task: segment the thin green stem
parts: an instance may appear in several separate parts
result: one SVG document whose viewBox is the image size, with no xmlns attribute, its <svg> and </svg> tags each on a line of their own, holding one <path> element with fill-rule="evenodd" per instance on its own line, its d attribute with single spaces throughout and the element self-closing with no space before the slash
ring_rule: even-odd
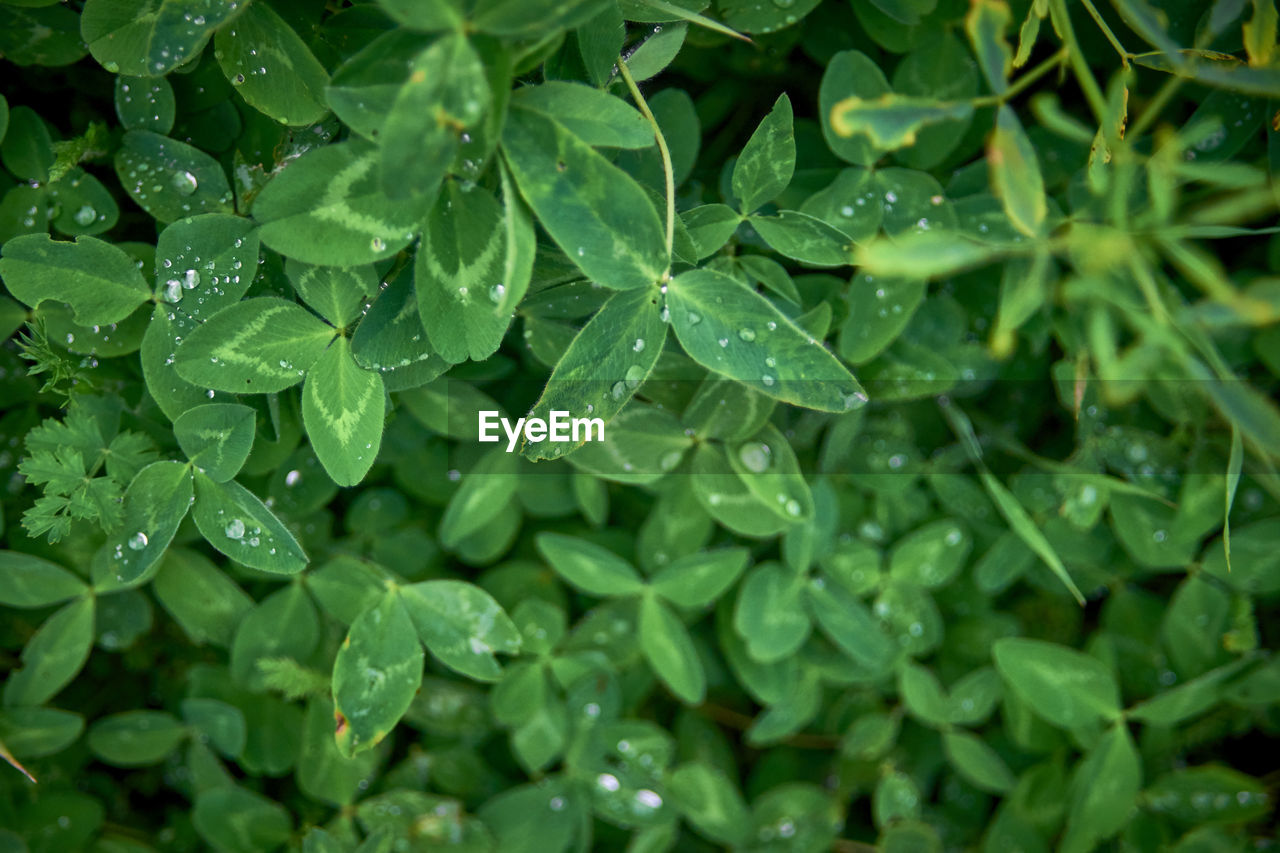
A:
<svg viewBox="0 0 1280 853">
<path fill-rule="evenodd" d="M 1096 118 L 1101 125 L 1106 122 L 1107 108 L 1106 99 L 1085 60 L 1084 55 L 1076 38 L 1064 0 L 1051 0 L 1051 12 L 1058 25 L 1058 29 L 1068 50 L 1072 68 Z"/>
<path fill-rule="evenodd" d="M 1133 55 L 1122 46 L 1110 28 L 1098 12 L 1091 0 L 1080 0 L 1090 15 L 1121 58 L 1123 65 L 1127 68 Z"/>
<path fill-rule="evenodd" d="M 1062 63 L 1068 56 L 1068 51 L 1065 47 L 1021 75 L 1003 93 L 976 98 L 972 100 L 972 105 L 976 108 L 995 105 L 1002 105 L 1012 99 Z"/>
<path fill-rule="evenodd" d="M 653 130 L 663 164 L 666 189 L 666 216 L 665 247 L 669 269 L 673 256 L 674 227 L 675 217 L 675 188 L 673 164 L 667 143 L 659 125 L 628 69 L 625 61 L 620 56 L 617 66 L 619 71 L 640 111 L 649 122 Z"/>
</svg>

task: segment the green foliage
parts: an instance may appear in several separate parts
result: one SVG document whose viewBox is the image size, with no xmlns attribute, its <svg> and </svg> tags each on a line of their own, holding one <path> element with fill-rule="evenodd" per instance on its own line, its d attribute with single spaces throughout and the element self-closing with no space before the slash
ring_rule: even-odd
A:
<svg viewBox="0 0 1280 853">
<path fill-rule="evenodd" d="M 1256 850 L 1274 836 L 1280 667 L 1274 654 L 1280 575 L 1280 191 L 1280 51 L 1275 3 L 1027 0 L 0 0 L 0 760 L 0 851 L 395 851 Z M 603 425 L 603 434 L 537 435 L 531 425 L 560 413 Z M 483 444 L 481 416 L 529 426 Z"/>
</svg>

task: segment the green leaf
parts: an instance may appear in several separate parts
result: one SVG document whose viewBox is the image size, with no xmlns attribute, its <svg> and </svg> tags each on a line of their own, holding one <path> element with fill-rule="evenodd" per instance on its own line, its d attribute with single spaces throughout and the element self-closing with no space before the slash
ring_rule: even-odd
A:
<svg viewBox="0 0 1280 853">
<path fill-rule="evenodd" d="M 861 166 L 872 166 L 881 154 L 866 137 L 837 132 L 833 124 L 833 109 L 847 98 L 872 99 L 890 93 L 890 86 L 879 66 L 859 50 L 847 50 L 834 54 L 826 65 L 818 92 L 819 104 L 823 135 L 828 146 L 841 160 Z"/>
<path fill-rule="evenodd" d="M 505 275 L 508 265 L 506 235 L 502 226 L 505 212 L 493 195 L 481 188 L 451 180 L 446 183 L 427 220 L 415 263 L 415 281 L 422 322 L 432 346 L 447 361 L 455 363 L 469 359 L 481 362 L 498 350 L 513 315 L 497 312 L 506 294 Z"/>
<path fill-rule="evenodd" d="M 653 577 L 651 581 L 653 592 L 663 599 L 680 607 L 691 608 L 705 607 L 720 597 L 737 579 L 746 567 L 749 560 L 749 552 L 742 548 L 728 548 L 707 552 L 691 554 L 674 561 Z"/>
<path fill-rule="evenodd" d="M 749 572 L 740 588 L 735 604 L 733 619 L 734 630 L 744 642 L 751 658 L 763 664 L 784 660 L 798 650 L 808 637 L 811 630 L 811 622 L 802 602 L 803 588 L 802 579 L 776 563 L 765 563 L 755 567 Z"/>
<path fill-rule="evenodd" d="M 53 697 L 80 672 L 92 649 L 95 606 L 95 600 L 88 595 L 68 603 L 48 618 L 27 642 L 21 653 L 22 667 L 11 671 L 4 685 L 3 699 L 5 706 L 41 705 Z"/>
<path fill-rule="evenodd" d="M 364 316 L 351 339 L 352 356 L 362 368 L 380 373 L 388 390 L 393 391 L 427 384 L 439 377 L 449 366 L 432 348 L 425 334 L 412 278 L 406 271 L 387 284 Z"/>
<path fill-rule="evenodd" d="M 1144 799 L 1155 813 L 1169 818 L 1182 825 L 1219 824 L 1241 824 L 1255 820 L 1267 814 L 1273 808 L 1273 796 L 1258 779 L 1228 767 L 1206 765 L 1170 771 L 1159 778 L 1144 792 Z"/>
<path fill-rule="evenodd" d="M 237 757 L 243 752 L 246 739 L 246 722 L 243 712 L 234 705 L 213 698 L 188 698 L 181 701 L 182 718 L 200 738 L 205 738 L 226 757 Z"/>
<path fill-rule="evenodd" d="M 988 142 L 987 157 L 993 192 L 1001 198 L 1010 221 L 1017 230 L 1031 237 L 1039 236 L 1042 232 L 1047 210 L 1043 179 L 1034 147 L 1011 108 L 1003 105 L 997 113 L 997 123 Z"/>
<path fill-rule="evenodd" d="M 634 568 L 626 561 L 604 548 L 591 542 L 552 532 L 545 532 L 538 535 L 535 540 L 538 550 L 555 571 L 573 586 L 590 595 L 604 597 L 634 595 L 643 591 L 644 583 Z"/>
<path fill-rule="evenodd" d="M 1017 779 L 1004 761 L 987 743 L 972 733 L 961 731 L 943 733 L 943 743 L 948 759 L 959 775 L 980 790 L 995 794 L 1009 793 L 1014 787 Z"/>
<path fill-rule="evenodd" d="M 207 789 L 197 796 L 191 820 L 200 837 L 221 853 L 254 853 L 258 851 L 274 849 L 288 840 L 291 832 L 291 820 L 288 812 L 279 804 L 260 794 L 232 784 Z"/>
<path fill-rule="evenodd" d="M 838 412 L 860 407 L 867 397 L 852 375 L 822 346 L 762 297 L 725 275 L 708 270 L 696 270 L 682 274 L 670 284 L 667 304 L 675 332 L 686 352 L 701 365 L 743 383 L 768 396 L 808 408 Z"/>
<path fill-rule="evenodd" d="M 176 102 L 172 86 L 166 78 L 133 77 L 121 75 L 115 78 L 115 95 L 114 99 L 117 115 L 126 130 L 148 130 L 164 135 L 172 130 L 176 113 Z"/>
<path fill-rule="evenodd" d="M 614 294 L 578 333 L 556 365 L 541 396 L 533 408 L 530 416 L 549 419 L 552 411 L 568 412 L 570 418 L 599 419 L 608 425 L 630 400 L 658 362 L 666 337 L 666 327 L 662 321 L 656 294 L 645 289 Z M 600 432 L 583 429 L 576 440 L 538 442 L 525 444 L 523 452 L 533 460 L 556 458 L 569 452 Z M 607 439 L 609 429 L 603 430 Z"/>
<path fill-rule="evenodd" d="M 1158 726 L 1174 726 L 1186 720 L 1200 715 L 1221 701 L 1226 692 L 1224 683 L 1247 665 L 1247 660 L 1241 659 L 1209 671 L 1197 677 L 1177 685 L 1134 706 L 1127 713 L 1128 717 Z"/>
<path fill-rule="evenodd" d="M 410 243 L 432 198 L 391 199 L 382 191 L 378 167 L 380 161 L 377 149 L 356 139 L 311 150 L 289 164 L 269 181 L 253 202 L 253 216 L 261 224 L 261 241 L 282 254 L 314 265 L 357 266 L 392 257 Z"/>
<path fill-rule="evenodd" d="M 1067 828 L 1063 844 L 1066 849 L 1092 849 L 1096 843 L 1113 835 L 1128 823 L 1142 784 L 1142 763 L 1126 725 L 1121 722 L 1111 727 L 1078 765 L 1072 783 L 1072 799 L 1067 819 Z"/>
<path fill-rule="evenodd" d="M 124 495 L 124 519 L 118 532 L 111 534 L 94 558 L 94 573 L 95 587 L 100 588 L 132 583 L 144 577 L 165 552 L 190 506 L 193 493 L 191 468 L 177 461 L 159 461 L 146 466 L 133 479 Z"/>
<path fill-rule="evenodd" d="M 220 311 L 239 302 L 248 290 L 258 262 L 260 246 L 256 229 L 252 222 L 241 217 L 221 214 L 207 214 L 180 219 L 161 231 L 156 248 L 156 293 L 167 309 L 172 332 L 168 337 L 173 347 L 199 325 Z"/>
<path fill-rule="evenodd" d="M 655 28 L 643 41 L 633 48 L 623 60 L 634 81 L 641 82 L 648 80 L 657 75 L 669 66 L 683 47 L 688 28 L 687 24 L 680 22 L 660 28 Z"/>
<path fill-rule="evenodd" d="M 124 320 L 149 297 L 149 290 L 134 260 L 117 247 L 92 237 L 82 237 L 73 242 L 52 241 L 47 234 L 29 234 L 5 242 L 0 260 L 0 276 L 11 294 L 33 308 L 50 299 L 71 304 L 76 324 L 85 326 L 106 325 Z"/>
<path fill-rule="evenodd" d="M 340 336 L 324 353 L 309 372 L 303 390 L 302 413 L 308 436 L 319 460 L 332 479 L 340 486 L 353 486 L 360 482 L 373 464 L 381 447 L 386 396 L 381 375 L 361 369 L 352 357 L 347 339 Z"/>
<path fill-rule="evenodd" d="M 691 639 L 684 625 L 667 606 L 652 595 L 646 595 L 640 600 L 639 641 L 642 652 L 657 677 L 678 697 L 688 704 L 700 704 L 704 698 L 706 685 L 705 674 Z"/>
<path fill-rule="evenodd" d="M 918 720 L 931 727 L 942 729 L 948 728 L 950 722 L 949 701 L 945 691 L 935 675 L 924 667 L 908 662 L 902 668 L 899 672 L 898 690 L 907 711 Z"/>
<path fill-rule="evenodd" d="M 353 623 L 336 657 L 333 673 L 333 691 L 337 723 L 336 741 L 341 752 L 349 757 L 375 746 L 386 737 L 408 708 L 421 682 L 424 655 L 413 624 L 399 593 L 395 589 L 387 591 L 378 603 L 360 615 Z"/>
<path fill-rule="evenodd" d="M 973 108 L 968 102 L 944 102 L 933 98 L 888 93 L 872 98 L 853 96 L 845 97 L 830 108 L 830 120 L 832 131 L 839 137 L 865 136 L 874 148 L 884 151 L 891 151 L 914 145 L 918 134 L 925 127 L 942 122 L 966 120 L 972 116 Z"/>
<path fill-rule="evenodd" d="M 1090 656 L 1063 646 L 1043 641 L 1023 638 L 1004 638 L 993 644 L 993 654 L 997 668 L 1008 685 L 1039 715 L 1054 725 L 1064 728 L 1078 728 L 1118 717 L 1120 713 L 1119 694 L 1114 677 L 1104 664 Z"/>
<path fill-rule="evenodd" d="M 731 467 L 761 504 L 790 524 L 802 522 L 812 518 L 814 508 L 812 496 L 789 442 L 775 427 L 766 423 L 754 436 L 742 443 L 726 447 L 726 456 Z"/>
<path fill-rule="evenodd" d="M 206 213 L 233 213 L 231 190 L 222 166 L 207 153 L 186 143 L 146 130 L 129 130 L 124 136 L 114 158 L 115 171 L 124 189 L 137 204 L 160 222 L 169 223 L 191 215 Z"/>
<path fill-rule="evenodd" d="M 236 683 L 252 690 L 261 691 L 268 685 L 267 672 L 260 664 L 269 661 L 305 661 L 312 656 L 320 637 L 320 623 L 316 609 L 310 597 L 299 583 L 291 583 L 266 597 L 246 615 L 239 625 L 231 648 L 230 675 Z"/>
<path fill-rule="evenodd" d="M 559 81 L 549 81 L 540 85 L 521 87 L 512 94 L 511 106 L 536 112 L 554 120 L 570 133 L 589 145 L 632 149 L 651 147 L 655 141 L 652 128 L 641 114 L 621 99 L 595 88 L 582 84 Z"/>
<path fill-rule="evenodd" d="M 204 556 L 178 547 L 167 552 L 152 587 L 158 601 L 183 630 L 194 644 L 199 645 L 209 642 L 230 648 L 238 622 L 253 608 L 253 600 L 229 577 Z"/>
<path fill-rule="evenodd" d="M 852 263 L 852 245 L 848 235 L 817 218 L 798 211 L 782 210 L 777 217 L 751 216 L 748 221 L 771 247 L 787 257 L 813 266 L 826 267 L 836 267 Z"/>
<path fill-rule="evenodd" d="M 958 523 L 948 519 L 934 522 L 919 528 L 898 541 L 891 552 L 889 569 L 891 577 L 928 589 L 934 589 L 950 583 L 962 568 L 972 546 L 972 539 Z"/>
<path fill-rule="evenodd" d="M 285 265 L 287 276 L 302 299 L 322 317 L 337 327 L 347 327 L 360 316 L 365 299 L 378 295 L 379 289 L 378 275 L 372 266 L 350 267 L 314 266 L 291 259 Z"/>
<path fill-rule="evenodd" d="M 517 470 L 519 457 L 500 448 L 496 448 L 482 456 L 474 468 L 462 477 L 462 484 L 454 494 L 440 520 L 439 533 L 440 543 L 447 548 L 455 548 L 468 537 L 482 530 L 500 514 L 514 495 L 518 486 Z"/>
<path fill-rule="evenodd" d="M 395 97 L 380 135 L 382 189 L 394 200 L 415 197 L 433 198 L 457 151 L 461 134 L 481 121 L 490 105 L 491 95 L 482 60 L 465 36 L 450 34 L 439 38 L 413 59 L 409 76 Z"/>
<path fill-rule="evenodd" d="M 732 189 L 743 215 L 749 213 L 777 197 L 791 182 L 795 170 L 796 154 L 792 107 L 787 95 L 783 93 L 753 133 L 736 162 L 732 174 Z"/>
<path fill-rule="evenodd" d="M 529 38 L 552 32 L 559 29 L 570 29 L 594 17 L 607 4 L 608 0 L 479 0 L 471 16 L 471 24 L 479 31 L 496 35 Z"/>
<path fill-rule="evenodd" d="M 236 404 L 209 404 L 190 409 L 174 421 L 174 435 L 189 460 L 208 477 L 217 482 L 225 482 L 233 478 L 243 466 L 252 448 L 255 424 L 255 412 L 249 407 Z"/>
<path fill-rule="evenodd" d="M 245 393 L 274 393 L 297 384 L 324 354 L 335 334 L 334 329 L 294 303 L 275 297 L 258 297 L 237 303 L 221 311 L 191 333 L 177 350 L 177 373 L 183 379 L 196 385 L 222 391 Z"/>
<path fill-rule="evenodd" d="M 732 236 L 743 220 L 743 216 L 729 206 L 721 204 L 709 204 L 698 206 L 679 214 L 697 250 L 697 260 L 701 260 L 720 250 Z"/>
<path fill-rule="evenodd" d="M 400 591 L 403 604 L 413 622 L 421 641 L 433 655 L 450 668 L 470 678 L 491 682 L 502 678 L 502 670 L 494 656 L 495 651 L 511 655 L 520 652 L 521 642 L 519 631 L 503 609 L 487 592 L 472 584 L 449 580 L 434 580 L 402 587 Z"/>
<path fill-rule="evenodd" d="M 142 77 L 159 77 L 198 56 L 214 32 L 242 12 L 247 4 L 214 2 L 210 0 L 87 0 L 80 20 L 81 34 L 94 58 L 110 72 Z"/>
<path fill-rule="evenodd" d="M 16 551 L 6 550 L 0 552 L 0 603 L 6 607 L 25 608 L 43 608 L 84 594 L 87 588 L 83 581 L 64 568 L 37 556 Z"/>
<path fill-rule="evenodd" d="M 721 0 L 716 4 L 727 24 L 736 30 L 747 33 L 770 33 L 792 26 L 809 14 L 819 4 L 820 0 L 793 0 L 780 5 L 776 3 L 762 3 L 755 0 Z"/>
<path fill-rule="evenodd" d="M 512 109 L 503 134 L 503 151 L 520 191 L 548 233 L 588 278 L 613 289 L 641 288 L 655 284 L 667 269 L 663 228 L 649 195 L 631 178 L 552 119 L 530 110 Z"/>
<path fill-rule="evenodd" d="M 603 440 L 588 442 L 566 458 L 576 469 L 620 483 L 635 484 L 654 483 L 677 469 L 693 442 L 676 418 L 665 410 L 633 400 L 609 422 Z"/>
<path fill-rule="evenodd" d="M 457 0 L 378 0 L 378 4 L 390 17 L 415 29 L 430 31 L 457 29 L 461 27 L 464 17 Z"/>
<path fill-rule="evenodd" d="M 740 844 L 745 837 L 750 825 L 750 817 L 742 795 L 735 784 L 716 768 L 704 762 L 694 762 L 679 766 L 668 777 L 667 786 L 680 813 L 698 832 L 710 840 L 730 845 Z"/>
<path fill-rule="evenodd" d="M 809 608 L 818 626 L 843 652 L 869 674 L 884 674 L 893 665 L 894 652 L 889 637 L 865 605 L 840 585 L 829 583 L 821 578 L 814 578 L 807 586 Z"/>
<path fill-rule="evenodd" d="M 248 8 L 237 19 L 234 27 L 220 27 L 215 38 L 215 55 L 224 73 L 241 97 L 252 107 L 284 125 L 302 126 L 317 122 L 329 112 L 323 95 L 330 78 L 324 68 L 289 24 L 267 4 L 247 4 Z"/>
<path fill-rule="evenodd" d="M 925 297 L 928 283 L 923 279 L 877 275 L 873 278 L 870 274 L 860 271 L 853 279 L 847 292 L 848 314 L 839 336 L 838 349 L 841 357 L 852 364 L 860 365 L 880 354 L 901 334 Z"/>
<path fill-rule="evenodd" d="M 184 724 L 170 713 L 160 711 L 136 710 L 111 715 L 99 719 L 90 727 L 87 739 L 90 750 L 101 760 L 118 767 L 140 767 L 159 763 L 175 751 L 190 733 Z"/>
<path fill-rule="evenodd" d="M 971 5 L 965 20 L 965 29 L 978 60 L 978 65 L 993 93 L 1002 94 L 1008 89 L 1008 77 L 1012 64 L 1012 50 L 1004 36 L 1011 23 L 1011 14 L 1008 5 L 1002 0 L 980 0 Z"/>
<path fill-rule="evenodd" d="M 196 502 L 193 511 L 193 518 L 202 535 L 217 550 L 240 563 L 273 574 L 296 574 L 306 567 L 307 557 L 299 543 L 273 512 L 254 495 L 234 480 L 218 482 L 202 473 L 197 473 L 195 479 Z"/>
<path fill-rule="evenodd" d="M 57 753 L 78 739 L 84 728 L 84 719 L 78 714 L 48 707 L 16 707 L 0 709 L 0 742 L 16 758 L 39 758 Z"/>
</svg>

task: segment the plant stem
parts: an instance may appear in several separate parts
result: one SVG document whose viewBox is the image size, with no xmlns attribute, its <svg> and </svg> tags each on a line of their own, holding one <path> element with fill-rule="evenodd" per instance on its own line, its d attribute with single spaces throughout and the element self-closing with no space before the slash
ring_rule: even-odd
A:
<svg viewBox="0 0 1280 853">
<path fill-rule="evenodd" d="M 1091 0 L 1082 0 L 1083 5 L 1110 43 L 1120 56 L 1123 66 L 1128 69 L 1132 54 L 1123 48 L 1110 28 L 1100 15 Z"/>
<path fill-rule="evenodd" d="M 1184 78 L 1177 76 L 1169 76 L 1128 131 L 1130 138 L 1137 138 L 1152 124 L 1170 98 L 1177 92 L 1184 82 Z"/>
<path fill-rule="evenodd" d="M 971 103 L 976 108 L 994 105 L 1003 105 L 1063 62 L 1068 56 L 1068 49 L 1064 47 L 1054 54 L 1018 77 L 1005 92 L 973 99 Z"/>
<path fill-rule="evenodd" d="M 1097 120 L 1101 124 L 1106 122 L 1107 108 L 1106 100 L 1097 82 L 1088 66 L 1074 32 L 1064 0 L 1051 0 L 1051 10 L 1053 18 L 1058 22 L 1058 28 L 1068 52 L 1072 68 Z"/>
<path fill-rule="evenodd" d="M 620 56 L 617 66 L 619 71 L 640 111 L 650 124 L 653 130 L 663 164 L 666 189 L 666 219 L 665 244 L 668 266 L 668 274 L 673 255 L 675 208 L 675 187 L 673 166 L 669 149 L 664 136 L 658 123 L 630 73 L 624 60 Z"/>
</svg>

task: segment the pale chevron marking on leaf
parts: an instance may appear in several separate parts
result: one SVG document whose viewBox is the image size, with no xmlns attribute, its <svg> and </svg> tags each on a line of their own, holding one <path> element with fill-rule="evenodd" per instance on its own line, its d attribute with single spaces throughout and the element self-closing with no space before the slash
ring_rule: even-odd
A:
<svg viewBox="0 0 1280 853">
<path fill-rule="evenodd" d="M 263 359 L 243 352 L 240 347 L 247 342 L 252 343 L 251 339 L 264 329 L 273 317 L 287 310 L 286 306 L 265 308 L 246 323 L 230 338 L 214 349 L 212 354 L 223 362 L 250 366 L 270 374 L 281 376 L 293 376 L 295 371 L 291 368 L 282 368 Z"/>
<path fill-rule="evenodd" d="M 343 445 L 350 443 L 353 434 L 361 419 L 369 407 L 375 390 L 374 383 L 365 384 L 363 389 L 358 389 L 360 395 L 352 407 L 346 404 L 347 392 L 343 378 L 347 370 L 339 370 L 336 379 L 336 391 L 335 398 L 340 401 L 342 411 L 341 415 L 334 415 L 332 410 L 319 393 L 313 393 L 312 398 L 318 412 L 331 429 L 336 439 Z M 348 365 L 344 363 L 343 367 L 359 369 L 353 365 Z"/>
<path fill-rule="evenodd" d="M 353 231 L 375 237 L 384 238 L 392 234 L 398 234 L 405 229 L 368 214 L 355 211 L 348 203 L 348 196 L 353 185 L 368 173 L 375 166 L 375 156 L 369 153 L 354 160 L 334 176 L 319 204 L 311 212 L 319 219 L 345 227 Z"/>
</svg>

